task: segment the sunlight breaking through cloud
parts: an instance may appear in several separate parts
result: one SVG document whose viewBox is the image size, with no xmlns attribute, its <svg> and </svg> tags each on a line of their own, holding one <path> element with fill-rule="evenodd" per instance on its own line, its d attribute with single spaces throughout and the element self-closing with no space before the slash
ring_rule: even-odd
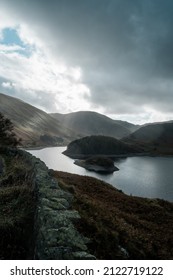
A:
<svg viewBox="0 0 173 280">
<path fill-rule="evenodd" d="M 54 58 L 46 52 L 46 46 L 44 49 L 44 44 L 35 36 L 33 34 L 26 25 L 17 27 L 17 29 L 12 28 L 18 35 L 23 45 L 17 45 L 15 41 L 10 45 L 5 43 L 5 37 L 3 44 L 0 44 L 0 58 L 1 62 L 0 69 L 0 77 L 4 78 L 8 77 L 8 82 L 5 81 L 1 83 L 2 87 L 6 89 L 14 89 L 13 95 L 18 95 L 23 94 L 23 99 L 28 100 L 37 106 L 47 111 L 58 111 L 63 113 L 75 110 L 79 110 L 89 107 L 87 103 L 87 97 L 89 96 L 90 92 L 89 88 L 82 81 L 82 71 L 80 67 L 68 66 Z M 49 105 L 49 107 L 40 106 L 39 102 L 42 97 L 44 101 L 42 104 Z M 28 56 L 28 49 L 30 49 L 30 53 Z M 4 29 L 1 29 L 3 35 Z M 45 101 L 49 100 L 49 102 Z"/>
</svg>

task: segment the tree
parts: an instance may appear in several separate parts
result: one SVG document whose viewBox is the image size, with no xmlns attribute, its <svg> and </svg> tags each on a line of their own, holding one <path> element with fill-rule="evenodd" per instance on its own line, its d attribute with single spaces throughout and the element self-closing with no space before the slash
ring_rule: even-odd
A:
<svg viewBox="0 0 173 280">
<path fill-rule="evenodd" d="M 7 117 L 6 119 L 2 113 L 0 113 L 0 146 L 11 146 L 16 147 L 19 143 L 20 145 L 21 139 L 17 139 L 15 133 L 13 131 L 14 128 L 12 122 Z"/>
</svg>

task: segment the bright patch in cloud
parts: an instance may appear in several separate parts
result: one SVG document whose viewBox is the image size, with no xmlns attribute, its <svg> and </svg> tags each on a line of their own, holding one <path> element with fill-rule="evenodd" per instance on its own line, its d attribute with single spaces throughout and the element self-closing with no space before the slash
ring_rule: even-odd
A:
<svg viewBox="0 0 173 280">
<path fill-rule="evenodd" d="M 28 102 L 49 112 L 56 111 L 63 113 L 71 111 L 82 110 L 89 108 L 89 104 L 87 102 L 87 98 L 90 94 L 90 90 L 82 81 L 82 71 L 80 67 L 73 67 L 66 65 L 61 61 L 59 61 L 50 55 L 43 43 L 32 33 L 26 25 L 21 25 L 15 28 L 6 28 L 1 30 L 1 34 L 3 34 L 0 41 L 0 77 L 4 78 L 4 80 L 8 77 L 8 81 L 1 84 L 3 88 L 13 90 L 13 92 L 8 92 L 8 94 L 12 94 Z"/>
<path fill-rule="evenodd" d="M 72 77 L 77 81 L 79 81 L 81 79 L 82 75 L 81 69 L 79 67 L 75 67 L 77 68 L 72 69 Z"/>
</svg>

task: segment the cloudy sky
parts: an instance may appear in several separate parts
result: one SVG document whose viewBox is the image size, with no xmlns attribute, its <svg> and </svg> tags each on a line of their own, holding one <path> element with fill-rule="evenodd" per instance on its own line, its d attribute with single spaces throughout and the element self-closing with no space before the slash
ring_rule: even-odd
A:
<svg viewBox="0 0 173 280">
<path fill-rule="evenodd" d="M 105 114 L 115 119 L 127 120 L 136 123 L 141 123 L 173 119 L 173 0 L 167 0 L 46 0 L 0 0 L 0 91 L 9 95 L 20 98 L 25 101 L 48 112 L 55 112 L 66 113 L 81 110 L 91 110 Z"/>
</svg>

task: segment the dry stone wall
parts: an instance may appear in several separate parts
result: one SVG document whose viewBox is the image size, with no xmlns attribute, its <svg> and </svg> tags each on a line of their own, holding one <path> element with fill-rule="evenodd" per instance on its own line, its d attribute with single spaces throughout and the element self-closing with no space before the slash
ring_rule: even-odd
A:
<svg viewBox="0 0 173 280">
<path fill-rule="evenodd" d="M 28 185 L 34 188 L 37 199 L 37 203 L 34 226 L 34 234 L 35 246 L 33 258 L 45 260 L 48 259 L 64 260 L 73 259 L 84 259 L 82 260 L 91 259 L 95 259 L 95 257 L 88 253 L 87 244 L 89 241 L 86 237 L 82 236 L 75 227 L 75 222 L 80 219 L 79 213 L 71 208 L 73 197 L 71 193 L 65 191 L 60 188 L 57 181 L 51 176 L 51 172 L 42 161 L 33 156 L 29 153 L 22 150 L 12 149 L 8 151 L 11 155 L 16 153 L 22 158 L 24 163 L 29 163 L 30 169 L 27 175 Z"/>
</svg>

